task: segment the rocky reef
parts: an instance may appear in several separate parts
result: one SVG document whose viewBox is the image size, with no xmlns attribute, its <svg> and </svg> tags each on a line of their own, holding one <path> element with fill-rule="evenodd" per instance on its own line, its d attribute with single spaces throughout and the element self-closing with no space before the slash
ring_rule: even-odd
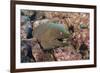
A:
<svg viewBox="0 0 100 73">
<path fill-rule="evenodd" d="M 90 23 L 89 22 L 90 20 L 89 13 L 73 12 L 67 12 L 43 11 L 25 10 L 21 10 L 21 25 L 20 23 L 21 29 L 20 33 L 21 37 L 21 61 L 22 63 L 31 62 L 37 62 L 54 61 L 67 61 L 82 60 L 86 60 L 90 58 L 89 54 L 90 50 L 89 41 L 89 27 Z"/>
</svg>

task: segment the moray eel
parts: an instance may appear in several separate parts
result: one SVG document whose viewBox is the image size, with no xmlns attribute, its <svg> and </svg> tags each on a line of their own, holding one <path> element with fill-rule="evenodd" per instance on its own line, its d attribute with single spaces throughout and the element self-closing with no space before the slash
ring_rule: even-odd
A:
<svg viewBox="0 0 100 73">
<path fill-rule="evenodd" d="M 33 37 L 37 38 L 37 39 L 40 43 L 44 50 L 53 49 L 57 47 L 65 46 L 63 45 L 66 43 L 63 43 L 63 39 L 68 38 L 70 34 L 67 28 L 64 28 L 66 27 L 62 24 L 54 23 L 47 22 L 49 23 L 44 24 L 40 24 L 39 26 L 34 29 L 33 33 Z"/>
</svg>

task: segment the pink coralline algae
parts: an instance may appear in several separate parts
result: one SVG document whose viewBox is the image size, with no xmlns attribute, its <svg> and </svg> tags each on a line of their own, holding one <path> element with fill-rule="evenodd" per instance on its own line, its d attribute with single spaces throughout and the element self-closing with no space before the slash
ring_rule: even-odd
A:
<svg viewBox="0 0 100 73">
<path fill-rule="evenodd" d="M 54 50 L 54 54 L 58 61 L 64 60 L 62 61 L 75 60 L 81 60 L 82 58 L 81 59 L 81 54 L 80 54 L 70 47 L 61 48 L 63 47 L 59 48 L 57 48 Z"/>
</svg>

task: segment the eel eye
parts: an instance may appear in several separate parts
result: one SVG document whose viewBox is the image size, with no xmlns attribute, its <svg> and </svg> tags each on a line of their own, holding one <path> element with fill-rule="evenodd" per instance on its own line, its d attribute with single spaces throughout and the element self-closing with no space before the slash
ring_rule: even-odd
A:
<svg viewBox="0 0 100 73">
<path fill-rule="evenodd" d="M 63 42 L 63 39 L 61 38 L 56 39 L 61 42 Z"/>
</svg>

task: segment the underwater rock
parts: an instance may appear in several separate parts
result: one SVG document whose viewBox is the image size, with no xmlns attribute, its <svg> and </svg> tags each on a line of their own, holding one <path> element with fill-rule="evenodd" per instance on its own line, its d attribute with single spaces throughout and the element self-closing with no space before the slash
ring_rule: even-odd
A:
<svg viewBox="0 0 100 73">
<path fill-rule="evenodd" d="M 30 20 L 29 16 L 21 16 L 21 22 L 22 24 L 26 24 L 27 21 L 31 21 Z"/>
<path fill-rule="evenodd" d="M 32 47 L 31 49 L 32 45 L 32 40 L 26 40 L 28 39 L 24 40 L 21 40 L 21 58 L 22 56 L 21 60 L 22 62 L 26 62 L 31 60 L 33 58 L 32 55 Z M 28 59 L 28 60 L 27 61 L 27 59 Z"/>
<path fill-rule="evenodd" d="M 32 49 L 32 54 L 35 59 L 36 62 L 40 62 L 49 61 L 54 61 L 53 55 L 49 52 L 47 52 L 40 48 L 40 45 L 38 43 L 34 45 Z"/>
<path fill-rule="evenodd" d="M 35 14 L 35 11 L 31 10 L 21 10 L 21 14 L 25 16 L 31 16 Z"/>
<path fill-rule="evenodd" d="M 90 21 L 89 17 L 90 17 L 89 13 L 80 13 L 81 19 L 80 24 L 84 24 L 88 26 L 89 26 L 90 23 L 88 22 Z"/>
<path fill-rule="evenodd" d="M 23 28 L 21 28 L 21 39 L 26 39 L 27 38 L 27 34 Z"/>
<path fill-rule="evenodd" d="M 81 54 L 80 54 L 73 49 L 73 47 L 59 47 L 61 48 L 54 49 L 54 54 L 56 58 L 58 61 L 62 61 L 75 60 L 81 60 Z"/>
<path fill-rule="evenodd" d="M 44 54 L 40 47 L 40 45 L 38 43 L 36 44 L 32 47 L 32 54 L 36 61 L 36 62 L 43 61 L 44 61 Z"/>
<path fill-rule="evenodd" d="M 80 50 L 80 54 L 81 54 L 83 59 L 89 59 L 89 50 L 86 44 L 83 42 L 80 47 L 79 50 Z"/>
<path fill-rule="evenodd" d="M 21 27 L 21 32 L 22 36 L 21 34 L 22 39 L 28 39 L 32 38 L 32 31 L 33 31 L 31 22 L 29 21 L 28 21 L 23 25 Z"/>
<path fill-rule="evenodd" d="M 45 15 L 44 12 L 40 11 L 41 12 L 37 11 L 36 14 L 36 19 L 38 20 L 45 19 Z"/>
</svg>

